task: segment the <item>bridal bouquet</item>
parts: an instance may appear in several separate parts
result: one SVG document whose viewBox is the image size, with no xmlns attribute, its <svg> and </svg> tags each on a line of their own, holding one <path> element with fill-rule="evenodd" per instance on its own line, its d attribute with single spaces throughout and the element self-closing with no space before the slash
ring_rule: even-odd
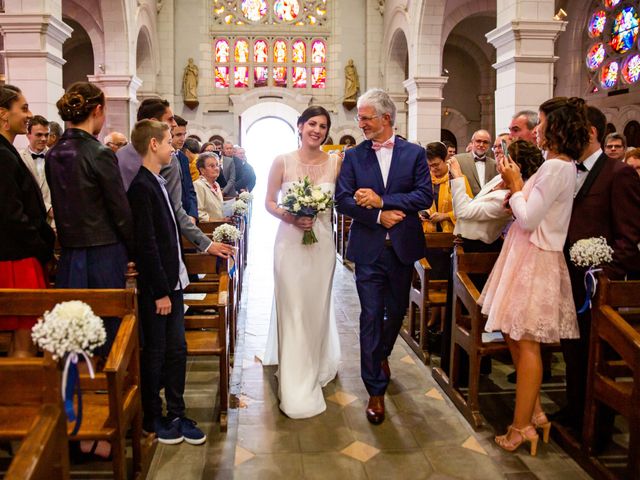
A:
<svg viewBox="0 0 640 480">
<path fill-rule="evenodd" d="M 94 349 L 104 344 L 106 340 L 106 332 L 101 318 L 95 315 L 90 306 L 80 301 L 68 301 L 57 304 L 51 311 L 45 312 L 43 316 L 32 329 L 32 338 L 35 344 L 52 354 L 54 360 L 65 358 L 62 379 L 62 398 L 66 414 L 69 421 L 76 421 L 71 435 L 77 434 L 82 422 L 82 400 L 77 363 L 80 356 L 84 356 L 91 379 L 95 376 L 90 358 Z M 74 407 L 74 392 L 77 396 L 77 413 Z"/>
<path fill-rule="evenodd" d="M 330 209 L 333 205 L 333 200 L 331 195 L 312 183 L 307 175 L 302 180 L 293 183 L 283 198 L 280 206 L 293 215 L 298 216 L 314 217 L 319 213 Z M 310 245 L 318 241 L 312 229 L 304 232 L 302 243 L 305 245 Z"/>
<path fill-rule="evenodd" d="M 246 203 L 250 202 L 253 198 L 253 194 L 252 193 L 247 191 L 242 191 L 238 196 L 239 199 Z"/>
<path fill-rule="evenodd" d="M 248 211 L 248 206 L 246 202 L 241 199 L 234 201 L 232 207 L 234 215 L 241 215 L 239 216 L 245 215 Z"/>
<path fill-rule="evenodd" d="M 577 313 L 582 313 L 591 308 L 591 299 L 594 295 L 597 287 L 597 281 L 595 274 L 603 269 L 597 268 L 612 261 L 613 250 L 607 243 L 605 237 L 590 237 L 592 238 L 578 240 L 570 248 L 569 253 L 572 263 L 579 267 L 589 267 L 586 272 L 584 281 L 586 292 L 586 298 L 584 303 Z"/>
<path fill-rule="evenodd" d="M 230 224 L 223 224 L 214 229 L 212 236 L 212 238 L 215 242 L 219 242 L 229 244 L 234 244 L 241 236 L 240 230 L 236 227 Z"/>
</svg>

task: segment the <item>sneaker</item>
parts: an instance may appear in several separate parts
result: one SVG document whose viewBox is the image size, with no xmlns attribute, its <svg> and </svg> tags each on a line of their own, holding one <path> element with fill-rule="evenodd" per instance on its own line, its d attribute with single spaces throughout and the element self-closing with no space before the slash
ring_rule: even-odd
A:
<svg viewBox="0 0 640 480">
<path fill-rule="evenodd" d="M 172 423 L 179 425 L 178 429 L 180 433 L 183 437 L 186 442 L 193 445 L 199 445 L 205 443 L 206 437 L 202 430 L 197 427 L 197 423 L 194 421 L 185 417 L 181 417 L 179 418 L 175 418 Z"/>
<path fill-rule="evenodd" d="M 165 444 L 173 445 L 181 443 L 184 439 L 184 438 L 178 427 L 180 426 L 175 422 L 170 422 L 165 418 L 157 418 L 154 422 L 154 428 L 156 436 L 159 442 Z"/>
</svg>

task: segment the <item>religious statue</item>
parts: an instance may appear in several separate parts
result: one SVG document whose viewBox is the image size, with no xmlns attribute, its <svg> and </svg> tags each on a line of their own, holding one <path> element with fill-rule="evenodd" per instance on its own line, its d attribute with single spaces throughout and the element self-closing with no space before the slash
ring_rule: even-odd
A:
<svg viewBox="0 0 640 480">
<path fill-rule="evenodd" d="M 353 109 L 356 104 L 358 92 L 360 87 L 358 74 L 355 67 L 352 59 L 350 59 L 344 69 L 345 75 L 345 93 L 343 101 L 343 106 L 349 110 Z"/>
<path fill-rule="evenodd" d="M 188 64 L 184 70 L 182 87 L 183 99 L 183 103 L 193 109 L 199 105 L 197 91 L 198 83 L 199 69 L 195 64 L 193 58 L 188 58 Z"/>
</svg>

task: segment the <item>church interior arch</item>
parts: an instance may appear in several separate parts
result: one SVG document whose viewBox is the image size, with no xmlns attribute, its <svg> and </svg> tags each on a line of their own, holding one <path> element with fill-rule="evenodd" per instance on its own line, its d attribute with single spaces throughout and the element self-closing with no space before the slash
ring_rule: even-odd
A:
<svg viewBox="0 0 640 480">
<path fill-rule="evenodd" d="M 63 88 L 66 88 L 73 83 L 79 81 L 87 81 L 87 75 L 94 75 L 94 52 L 91 40 L 86 30 L 77 22 L 69 18 L 63 20 L 74 30 L 71 36 L 63 45 L 63 57 L 67 60 L 63 67 Z"/>
<path fill-rule="evenodd" d="M 397 107 L 396 124 L 396 132 L 406 137 L 407 133 L 407 108 L 406 104 L 408 96 L 406 90 L 403 86 L 403 82 L 409 77 L 409 61 L 407 41 L 405 33 L 402 29 L 397 29 L 393 34 L 384 76 L 386 89 L 388 91 Z"/>
</svg>

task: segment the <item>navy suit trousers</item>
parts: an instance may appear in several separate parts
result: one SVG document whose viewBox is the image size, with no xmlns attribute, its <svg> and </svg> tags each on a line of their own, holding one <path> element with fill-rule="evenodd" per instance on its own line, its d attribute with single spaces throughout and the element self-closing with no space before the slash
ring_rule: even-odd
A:
<svg viewBox="0 0 640 480">
<path fill-rule="evenodd" d="M 381 368 L 381 362 L 390 355 L 397 337 L 408 306 L 413 267 L 402 263 L 391 246 L 386 246 L 376 261 L 371 264 L 356 263 L 355 268 L 356 285 L 361 304 L 360 325 L 361 375 L 370 396 L 384 395 L 389 381 Z"/>
</svg>

